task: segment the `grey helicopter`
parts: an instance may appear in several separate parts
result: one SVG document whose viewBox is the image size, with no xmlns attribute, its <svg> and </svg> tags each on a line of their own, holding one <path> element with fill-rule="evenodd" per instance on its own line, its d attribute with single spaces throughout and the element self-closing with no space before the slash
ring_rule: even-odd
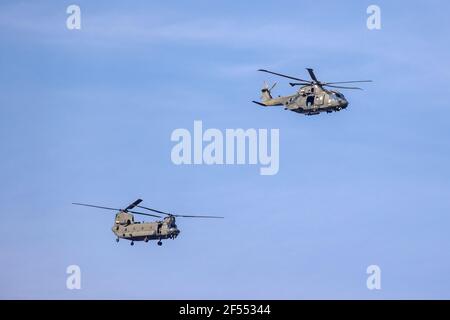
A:
<svg viewBox="0 0 450 320">
<path fill-rule="evenodd" d="M 175 239 L 181 233 L 176 224 L 176 217 L 193 218 L 225 218 L 218 216 L 186 215 L 178 215 L 165 212 L 142 206 L 139 204 L 144 200 L 138 199 L 125 208 L 121 209 L 94 205 L 81 203 L 71 203 L 77 205 L 109 210 L 117 211 L 112 229 L 112 232 L 115 234 L 117 243 L 121 239 L 130 240 L 133 247 L 135 241 L 142 241 L 147 242 L 150 240 L 158 240 L 157 244 L 161 247 L 163 239 Z M 139 208 L 161 214 L 166 216 L 162 220 L 151 222 L 135 222 L 133 213 L 134 214 L 161 218 L 162 216 L 154 214 L 135 211 L 131 209 L 135 208 Z"/>
<path fill-rule="evenodd" d="M 360 83 L 367 82 L 372 82 L 372 80 L 340 81 L 341 82 L 322 82 L 318 80 L 312 68 L 307 68 L 311 80 L 306 80 L 263 69 L 259 69 L 258 71 L 275 75 L 297 81 L 289 83 L 291 87 L 300 86 L 299 90 L 295 94 L 284 96 L 272 97 L 271 92 L 277 83 L 275 82 L 270 88 L 266 81 L 261 90 L 261 101 L 251 101 L 257 104 L 265 107 L 272 106 L 284 106 L 284 109 L 307 115 L 316 115 L 323 112 L 330 113 L 339 111 L 347 108 L 348 102 L 343 94 L 335 90 L 330 90 L 326 88 L 354 89 L 361 90 L 362 88 L 350 86 L 340 86 L 340 84 Z"/>
</svg>

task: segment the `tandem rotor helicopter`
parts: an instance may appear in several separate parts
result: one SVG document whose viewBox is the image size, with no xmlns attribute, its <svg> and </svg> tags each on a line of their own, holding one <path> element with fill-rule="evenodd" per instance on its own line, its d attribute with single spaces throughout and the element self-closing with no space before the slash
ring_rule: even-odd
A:
<svg viewBox="0 0 450 320">
<path fill-rule="evenodd" d="M 113 233 L 117 236 L 116 240 L 118 243 L 120 238 L 130 240 L 133 247 L 135 241 L 142 241 L 147 242 L 150 240 L 158 240 L 157 244 L 161 247 L 163 239 L 174 239 L 179 235 L 180 231 L 175 223 L 176 217 L 197 218 L 225 218 L 218 216 L 184 215 L 177 215 L 138 205 L 144 200 L 138 199 L 124 209 L 113 208 L 81 203 L 71 203 L 77 205 L 103 209 L 117 211 L 112 229 Z M 136 207 L 164 215 L 167 215 L 161 221 L 149 222 L 135 222 L 133 214 L 155 217 L 160 218 L 162 216 L 153 214 L 134 211 L 131 210 Z"/>
<path fill-rule="evenodd" d="M 339 86 L 336 84 L 344 84 L 368 82 L 372 82 L 372 80 L 342 81 L 340 82 L 323 82 L 319 81 L 311 68 L 306 68 L 312 80 L 306 80 L 278 73 L 263 69 L 259 69 L 258 71 L 275 75 L 297 81 L 289 83 L 291 87 L 298 86 L 302 86 L 295 94 L 287 96 L 272 97 L 271 91 L 277 83 L 275 83 L 270 88 L 266 81 L 261 91 L 261 102 L 255 101 L 251 101 L 257 104 L 265 107 L 270 106 L 284 106 L 285 110 L 289 110 L 306 115 L 316 115 L 322 112 L 330 113 L 334 111 L 336 112 L 348 107 L 348 102 L 342 93 L 334 90 L 329 90 L 325 88 L 355 89 L 362 90 L 360 87 Z"/>
</svg>

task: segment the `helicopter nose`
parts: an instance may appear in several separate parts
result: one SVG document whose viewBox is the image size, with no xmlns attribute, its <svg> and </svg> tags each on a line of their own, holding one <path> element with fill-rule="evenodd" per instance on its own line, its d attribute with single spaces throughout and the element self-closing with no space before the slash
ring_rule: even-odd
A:
<svg viewBox="0 0 450 320">
<path fill-rule="evenodd" d="M 343 109 L 347 107 L 348 105 L 348 101 L 344 99 L 340 101 L 340 105 L 342 109 L 343 107 Z"/>
</svg>

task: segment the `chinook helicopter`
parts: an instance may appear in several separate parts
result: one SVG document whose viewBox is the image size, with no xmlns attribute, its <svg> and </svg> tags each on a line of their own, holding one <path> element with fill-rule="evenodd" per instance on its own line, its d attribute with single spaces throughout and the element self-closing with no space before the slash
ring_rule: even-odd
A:
<svg viewBox="0 0 450 320">
<path fill-rule="evenodd" d="M 177 215 L 138 205 L 144 200 L 138 199 L 124 209 L 113 208 L 81 203 L 73 203 L 71 204 L 110 210 L 117 211 L 112 231 L 116 236 L 116 242 L 119 242 L 119 238 L 130 240 L 133 247 L 135 241 L 142 241 L 147 242 L 150 240 L 158 240 L 157 244 L 161 247 L 163 239 L 174 239 L 179 235 L 180 231 L 175 223 L 176 217 L 197 218 L 224 218 L 219 216 L 183 215 Z M 153 214 L 133 211 L 135 207 L 161 214 L 166 216 L 161 221 L 149 222 L 135 222 L 133 214 L 155 217 L 160 218 L 162 216 Z"/>
<path fill-rule="evenodd" d="M 278 73 L 263 69 L 259 69 L 258 71 L 275 75 L 297 81 L 289 83 L 291 87 L 298 86 L 302 86 L 295 94 L 287 96 L 281 96 L 273 98 L 271 94 L 272 89 L 277 85 L 276 81 L 271 88 L 265 81 L 261 93 L 261 102 L 255 101 L 251 101 L 257 104 L 265 107 L 270 106 L 284 106 L 284 109 L 307 115 L 316 115 L 325 112 L 330 113 L 339 111 L 348 107 L 348 102 L 342 93 L 334 90 L 329 90 L 325 87 L 333 88 L 350 89 L 354 89 L 363 90 L 359 87 L 339 86 L 335 84 L 344 84 L 368 82 L 372 82 L 372 80 L 342 81 L 340 82 L 323 82 L 319 81 L 311 68 L 306 68 L 312 80 L 306 80 Z"/>
</svg>

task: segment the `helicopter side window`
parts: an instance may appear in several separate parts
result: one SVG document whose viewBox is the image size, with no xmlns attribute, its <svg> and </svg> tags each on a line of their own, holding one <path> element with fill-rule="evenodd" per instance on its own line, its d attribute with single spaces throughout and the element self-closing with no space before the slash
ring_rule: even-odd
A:
<svg viewBox="0 0 450 320">
<path fill-rule="evenodd" d="M 314 88 L 311 88 L 310 92 L 313 93 L 314 93 Z"/>
<path fill-rule="evenodd" d="M 338 99 L 337 98 L 336 94 L 333 93 L 329 95 L 329 100 L 330 102 L 334 102 Z"/>
</svg>

